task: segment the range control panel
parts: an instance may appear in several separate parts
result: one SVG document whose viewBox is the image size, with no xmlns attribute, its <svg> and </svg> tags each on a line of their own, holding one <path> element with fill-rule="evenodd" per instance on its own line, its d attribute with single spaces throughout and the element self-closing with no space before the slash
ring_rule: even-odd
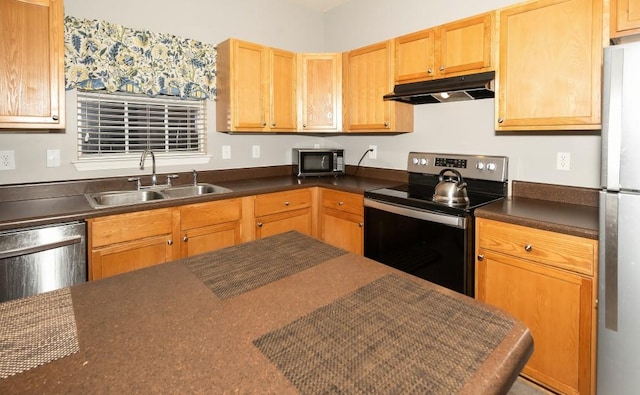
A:
<svg viewBox="0 0 640 395">
<path fill-rule="evenodd" d="M 438 174 L 443 170 L 448 168 L 457 170 L 461 174 L 463 178 L 471 178 L 484 180 L 506 182 L 508 175 L 508 158 L 503 156 L 469 155 L 416 152 L 409 152 L 407 170 L 412 173 L 431 174 Z"/>
</svg>

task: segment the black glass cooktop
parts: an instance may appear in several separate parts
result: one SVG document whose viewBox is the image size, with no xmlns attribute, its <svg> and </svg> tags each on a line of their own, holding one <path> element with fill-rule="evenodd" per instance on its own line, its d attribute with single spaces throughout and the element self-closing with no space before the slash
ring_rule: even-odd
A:
<svg viewBox="0 0 640 395">
<path fill-rule="evenodd" d="M 471 212 L 476 208 L 505 198 L 499 195 L 468 191 L 469 203 L 461 205 L 450 205 L 446 203 L 434 202 L 433 197 L 435 187 L 431 185 L 423 185 L 404 184 L 393 187 L 378 189 L 365 192 L 365 197 L 376 200 L 419 209 L 463 216 Z"/>
</svg>

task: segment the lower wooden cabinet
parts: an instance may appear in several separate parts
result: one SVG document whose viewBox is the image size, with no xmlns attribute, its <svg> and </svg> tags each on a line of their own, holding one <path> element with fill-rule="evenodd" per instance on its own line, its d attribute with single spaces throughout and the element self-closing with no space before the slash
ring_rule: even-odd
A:
<svg viewBox="0 0 640 395">
<path fill-rule="evenodd" d="M 361 255 L 363 255 L 364 243 L 364 214 L 363 195 L 327 189 L 321 189 L 321 196 L 320 219 L 319 221 L 320 231 L 320 239 L 327 243 L 351 252 Z"/>
<path fill-rule="evenodd" d="M 179 250 L 175 247 L 174 238 L 173 209 L 148 210 L 124 214 L 87 219 L 89 236 L 89 280 L 95 280 L 169 261 L 179 256 Z"/>
<path fill-rule="evenodd" d="M 479 218 L 477 222 L 476 298 L 509 312 L 526 324 L 531 331 L 534 339 L 534 353 L 522 371 L 523 375 L 559 393 L 591 394 L 595 392 L 595 361 L 597 273 L 597 241 Z"/>
<path fill-rule="evenodd" d="M 242 210 L 241 199 L 230 199 L 189 205 L 179 208 L 180 216 L 180 257 L 187 257 L 231 246 L 241 242 L 241 224 Z"/>
<path fill-rule="evenodd" d="M 310 236 L 314 236 L 313 226 L 314 190 L 311 188 L 271 193 L 255 196 L 254 205 L 254 210 L 255 238 L 258 239 L 293 230 Z"/>
</svg>

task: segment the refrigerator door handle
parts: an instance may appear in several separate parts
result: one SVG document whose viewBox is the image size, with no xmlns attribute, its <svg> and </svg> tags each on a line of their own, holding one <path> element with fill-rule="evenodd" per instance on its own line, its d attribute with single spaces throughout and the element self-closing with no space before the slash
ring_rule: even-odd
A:
<svg viewBox="0 0 640 395">
<path fill-rule="evenodd" d="M 600 226 L 601 234 L 600 238 L 601 250 L 601 264 L 604 265 L 604 296 L 605 300 L 604 311 L 605 318 L 604 323 L 606 328 L 614 331 L 618 331 L 618 195 L 613 193 L 608 193 L 603 191 L 601 194 L 601 213 Z"/>
<path fill-rule="evenodd" d="M 612 190 L 620 190 L 620 170 L 621 150 L 622 128 L 622 113 L 623 107 L 622 103 L 623 87 L 624 59 L 624 52 L 618 48 L 607 48 L 604 54 L 605 60 L 604 65 L 603 84 L 602 139 L 602 149 L 601 184 L 605 189 Z"/>
</svg>

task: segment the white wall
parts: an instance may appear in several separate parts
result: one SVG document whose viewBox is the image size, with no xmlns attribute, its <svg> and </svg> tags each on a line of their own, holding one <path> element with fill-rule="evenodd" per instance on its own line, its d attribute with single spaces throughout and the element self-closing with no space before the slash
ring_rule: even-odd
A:
<svg viewBox="0 0 640 395">
<path fill-rule="evenodd" d="M 453 0 L 446 2 L 431 0 L 352 0 L 323 14 L 308 10 L 286 0 L 159 0 L 152 2 L 141 0 L 65 0 L 65 13 L 81 18 L 102 19 L 131 27 L 170 33 L 215 44 L 231 36 L 297 52 L 344 51 L 514 3 L 514 0 Z M 290 164 L 290 148 L 294 146 L 309 146 L 319 142 L 322 146 L 345 147 L 347 154 L 347 163 L 355 165 L 370 143 L 378 146 L 378 160 L 363 159 L 363 165 L 398 169 L 405 169 L 407 153 L 412 150 L 507 155 L 510 159 L 509 179 L 592 187 L 599 185 L 600 137 L 595 135 L 566 136 L 514 136 L 496 135 L 493 128 L 493 99 L 479 101 L 415 106 L 415 133 L 393 136 L 344 136 L 334 137 L 230 135 L 215 132 L 215 105 L 210 101 L 208 109 L 209 129 L 207 146 L 213 157 L 209 164 L 194 167 L 200 170 Z M 0 150 L 15 150 L 17 170 L 0 172 L 0 184 L 115 176 L 148 173 L 136 169 L 89 171 L 77 171 L 71 162 L 76 156 L 75 92 L 67 92 L 67 130 L 64 134 L 0 133 Z M 571 171 L 559 171 L 554 168 L 557 151 L 571 152 Z M 46 168 L 46 149 L 61 149 L 62 167 Z M 158 160 L 158 172 L 187 171 L 192 167 L 165 166 Z M 232 145 L 232 160 L 221 160 L 221 145 Z M 251 159 L 251 144 L 261 145 L 261 159 Z"/>
<path fill-rule="evenodd" d="M 389 168 L 406 168 L 406 152 L 417 151 L 495 155 L 505 155 L 509 157 L 509 179 L 597 188 L 599 184 L 600 134 L 582 135 L 497 135 L 494 130 L 494 99 L 486 99 L 477 101 L 457 102 L 414 106 L 415 126 L 413 134 L 395 136 L 340 137 L 330 139 L 333 145 L 344 147 L 348 155 L 347 162 L 356 163 L 371 143 L 378 146 L 378 160 L 364 158 L 362 165 Z M 513 0 L 460 0 L 444 2 L 433 0 L 354 0 L 325 13 L 325 43 L 327 51 L 344 51 L 469 16 L 517 3 Z M 556 170 L 556 152 L 571 152 L 571 171 Z"/>
</svg>

